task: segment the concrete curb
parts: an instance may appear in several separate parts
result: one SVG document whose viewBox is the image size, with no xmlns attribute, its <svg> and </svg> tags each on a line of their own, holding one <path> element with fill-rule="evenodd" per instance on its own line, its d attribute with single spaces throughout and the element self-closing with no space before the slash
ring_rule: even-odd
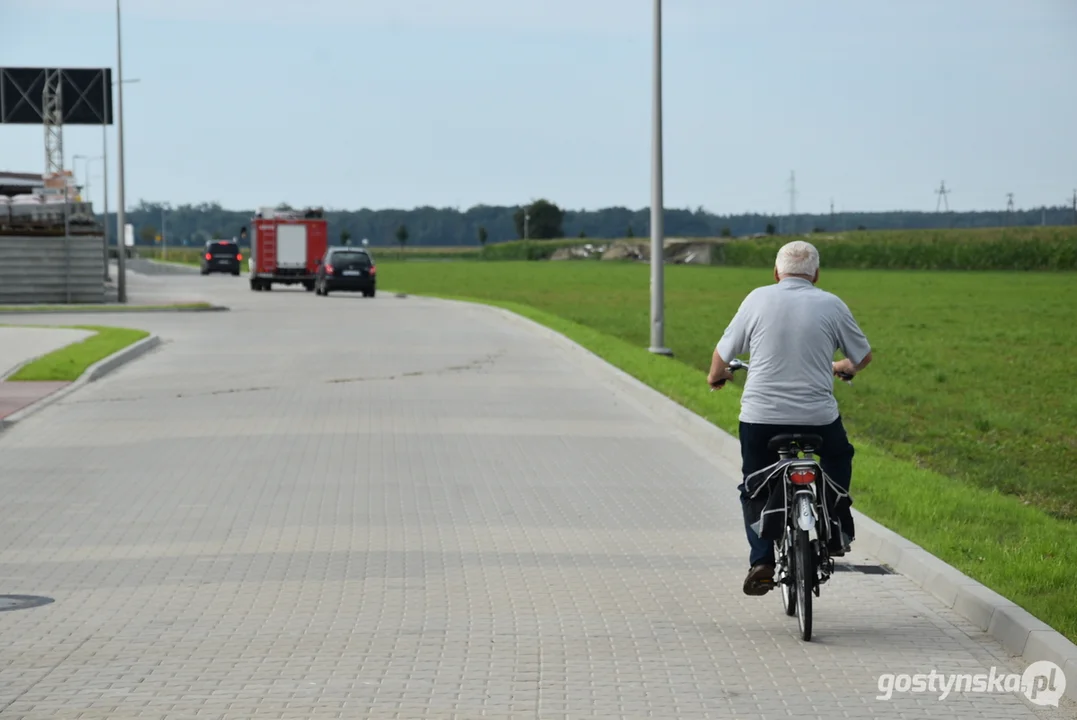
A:
<svg viewBox="0 0 1077 720">
<path fill-rule="evenodd" d="M 189 308 L 168 307 L 137 309 L 127 309 L 113 305 L 104 304 L 100 307 L 87 308 L 35 309 L 29 308 L 25 310 L 0 310 L 0 317 L 7 315 L 23 315 L 103 314 L 129 314 L 179 312 L 213 312 L 230 311 L 230 307 L 213 305 L 207 307 Z"/>
<path fill-rule="evenodd" d="M 151 335 L 122 349 L 90 366 L 80 377 L 65 387 L 0 420 L 0 432 L 58 401 L 87 384 L 97 380 L 154 349 L 161 344 L 161 339 L 156 335 Z"/>
<path fill-rule="evenodd" d="M 166 261 L 150 258 L 137 258 L 137 260 L 153 265 L 180 270 L 183 271 L 175 274 L 200 274 L 200 269 L 196 267 L 180 262 Z M 137 271 L 128 270 L 137 274 Z"/>
<path fill-rule="evenodd" d="M 11 377 L 18 373 L 21 369 L 53 352 L 59 351 L 71 345 L 82 341 L 75 341 L 66 345 L 30 358 L 21 362 L 0 375 L 0 382 L 6 381 Z M 95 336 L 93 332 L 86 331 L 89 333 L 85 339 Z M 73 329 L 71 328 L 61 327 L 60 329 Z M 42 327 L 40 326 L 26 326 L 29 327 Z"/>
<path fill-rule="evenodd" d="M 874 557 L 910 580 L 1000 643 L 1007 652 L 1029 664 L 1039 661 L 1050 661 L 1059 666 L 1068 680 L 1064 696 L 1077 702 L 1077 645 L 1014 603 L 971 578 L 920 547 L 854 509 L 857 532 L 856 549 Z M 482 307 L 498 313 L 543 335 L 572 355 L 576 365 L 598 380 L 621 391 L 623 396 L 645 412 L 667 423 L 691 441 L 691 445 L 698 453 L 726 469 L 732 478 L 740 477 L 740 444 L 734 437 L 559 333 L 530 319 L 499 307 L 460 301 L 443 301 Z"/>
</svg>

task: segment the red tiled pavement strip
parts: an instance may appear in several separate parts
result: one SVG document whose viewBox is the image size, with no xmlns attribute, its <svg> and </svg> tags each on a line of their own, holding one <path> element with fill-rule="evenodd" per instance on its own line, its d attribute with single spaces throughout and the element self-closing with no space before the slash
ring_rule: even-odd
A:
<svg viewBox="0 0 1077 720">
<path fill-rule="evenodd" d="M 0 419 L 5 418 L 70 384 L 68 382 L 30 381 L 1 381 L 0 386 Z"/>
</svg>

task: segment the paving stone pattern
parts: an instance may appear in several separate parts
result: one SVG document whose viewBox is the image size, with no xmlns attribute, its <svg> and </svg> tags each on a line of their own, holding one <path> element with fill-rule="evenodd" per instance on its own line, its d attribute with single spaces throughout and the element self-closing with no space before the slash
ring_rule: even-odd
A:
<svg viewBox="0 0 1077 720">
<path fill-rule="evenodd" d="M 1037 709 L 1016 695 L 902 696 L 876 701 L 879 673 L 1022 671 L 999 647 L 899 575 L 837 574 L 816 604 L 816 640 L 803 644 L 776 595 L 749 599 L 739 590 L 748 557 L 732 478 L 602 382 L 573 366 L 565 353 L 491 311 L 413 298 L 318 298 L 302 291 L 253 294 L 224 278 L 207 279 L 233 313 L 132 318 L 124 323 L 158 331 L 167 342 L 159 349 L 0 434 L 0 593 L 46 595 L 54 604 L 0 614 L 0 718 L 990 718 L 1075 717 L 1072 708 Z"/>
</svg>

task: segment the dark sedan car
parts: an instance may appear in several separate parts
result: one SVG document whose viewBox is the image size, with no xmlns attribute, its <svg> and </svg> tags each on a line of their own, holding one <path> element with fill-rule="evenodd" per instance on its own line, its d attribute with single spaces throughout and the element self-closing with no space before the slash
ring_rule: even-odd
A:
<svg viewBox="0 0 1077 720">
<path fill-rule="evenodd" d="M 238 246 L 234 241 L 211 241 L 206 243 L 201 260 L 201 274 L 205 275 L 215 272 L 227 272 L 238 277 L 240 273 L 242 255 Z"/>
<path fill-rule="evenodd" d="M 367 250 L 348 247 L 337 247 L 329 249 L 317 268 L 314 287 L 316 294 L 325 296 L 334 291 L 362 292 L 365 297 L 374 297 L 376 289 L 376 267 L 373 259 Z"/>
</svg>

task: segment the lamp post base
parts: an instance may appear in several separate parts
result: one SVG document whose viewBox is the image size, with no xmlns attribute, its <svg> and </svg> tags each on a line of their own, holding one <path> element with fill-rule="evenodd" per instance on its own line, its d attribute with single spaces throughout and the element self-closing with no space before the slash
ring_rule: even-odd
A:
<svg viewBox="0 0 1077 720">
<path fill-rule="evenodd" d="M 654 354 L 672 357 L 673 353 L 669 348 L 661 347 L 651 347 L 647 350 Z"/>
</svg>

